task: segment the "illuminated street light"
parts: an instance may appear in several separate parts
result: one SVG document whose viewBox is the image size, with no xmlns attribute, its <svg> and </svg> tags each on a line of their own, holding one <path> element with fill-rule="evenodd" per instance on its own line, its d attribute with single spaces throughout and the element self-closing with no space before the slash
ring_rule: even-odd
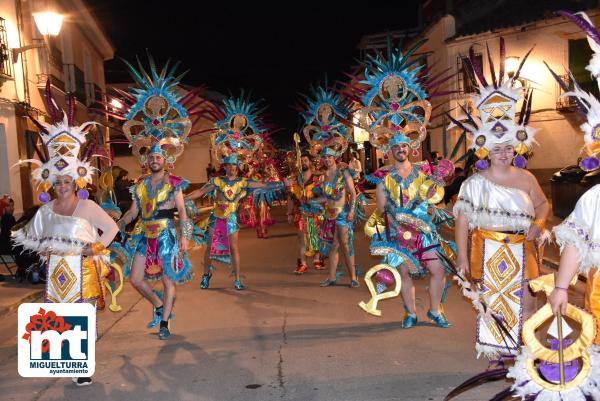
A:
<svg viewBox="0 0 600 401">
<path fill-rule="evenodd" d="M 50 36 L 57 36 L 60 32 L 64 16 L 55 12 L 48 11 L 44 12 L 37 12 L 32 14 L 37 27 L 41 34 L 46 38 Z M 13 63 L 17 63 L 19 54 L 28 50 L 36 48 L 41 48 L 46 47 L 46 43 L 38 43 L 12 49 Z"/>
</svg>

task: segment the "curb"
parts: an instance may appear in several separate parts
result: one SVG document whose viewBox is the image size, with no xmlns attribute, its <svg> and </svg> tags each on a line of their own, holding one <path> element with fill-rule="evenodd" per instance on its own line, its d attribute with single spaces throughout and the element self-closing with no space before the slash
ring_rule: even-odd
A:
<svg viewBox="0 0 600 401">
<path fill-rule="evenodd" d="M 0 306 L 0 316 L 5 315 L 18 309 L 19 305 L 23 303 L 33 302 L 43 297 L 45 290 L 38 290 L 33 292 L 32 292 L 23 297 L 19 300 L 12 303 L 6 306 Z"/>
</svg>

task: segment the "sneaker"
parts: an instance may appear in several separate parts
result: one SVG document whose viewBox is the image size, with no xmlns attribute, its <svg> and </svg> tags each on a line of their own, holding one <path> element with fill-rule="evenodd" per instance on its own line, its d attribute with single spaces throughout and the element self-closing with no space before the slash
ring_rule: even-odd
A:
<svg viewBox="0 0 600 401">
<path fill-rule="evenodd" d="M 440 312 L 436 315 L 434 315 L 430 309 L 427 313 L 427 317 L 439 327 L 442 328 L 447 328 L 451 327 L 451 325 L 447 320 L 442 312 Z"/>
<path fill-rule="evenodd" d="M 162 326 L 159 331 L 158 336 L 160 340 L 167 340 L 170 336 L 171 334 L 168 326 Z"/>
<path fill-rule="evenodd" d="M 300 275 L 306 273 L 308 270 L 308 265 L 305 263 L 300 262 L 300 260 L 298 260 L 297 267 L 295 271 L 294 272 L 295 274 Z"/>
<path fill-rule="evenodd" d="M 200 286 L 201 289 L 205 289 L 209 288 L 209 283 L 212 276 L 212 272 L 211 270 L 208 274 L 204 274 L 202 277 L 201 281 Z"/>
<path fill-rule="evenodd" d="M 359 281 L 355 280 L 352 280 L 350 284 L 350 287 L 353 288 L 358 288 L 360 286 Z"/>
<path fill-rule="evenodd" d="M 327 280 L 322 281 L 320 284 L 321 287 L 325 287 L 334 286 L 337 284 L 337 280 L 325 279 Z"/>
<path fill-rule="evenodd" d="M 407 329 L 414 327 L 417 323 L 418 321 L 417 316 L 406 312 L 404 318 L 402 322 L 402 328 Z"/>
<path fill-rule="evenodd" d="M 72 380 L 76 385 L 80 387 L 90 385 L 92 384 L 92 378 L 90 377 L 73 377 Z"/>
<path fill-rule="evenodd" d="M 241 290 L 245 290 L 246 288 L 242 283 L 240 279 L 236 279 L 234 282 L 234 288 L 239 291 Z"/>
<path fill-rule="evenodd" d="M 325 270 L 325 268 L 324 263 L 320 260 L 315 260 L 313 263 L 314 268 L 317 270 Z"/>
<path fill-rule="evenodd" d="M 158 308 L 154 307 L 153 310 L 153 317 L 151 321 L 147 324 L 147 328 L 154 328 L 158 326 L 160 322 L 161 321 L 163 308 L 162 307 Z"/>
</svg>

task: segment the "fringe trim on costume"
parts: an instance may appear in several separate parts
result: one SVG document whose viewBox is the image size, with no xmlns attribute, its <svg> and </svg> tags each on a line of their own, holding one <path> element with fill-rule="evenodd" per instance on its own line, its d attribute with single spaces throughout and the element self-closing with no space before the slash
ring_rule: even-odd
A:
<svg viewBox="0 0 600 401">
<path fill-rule="evenodd" d="M 42 258 L 45 258 L 44 253 L 66 254 L 69 253 L 81 253 L 82 249 L 86 244 L 86 243 L 69 238 L 40 238 L 27 235 L 27 231 L 23 228 L 12 233 L 12 238 L 14 243 L 21 246 L 26 250 L 30 250 L 39 253 Z"/>
<path fill-rule="evenodd" d="M 594 243 L 590 238 L 588 231 L 581 225 L 571 220 L 567 220 L 554 228 L 553 232 L 557 243 L 560 247 L 561 253 L 563 252 L 564 248 L 567 244 L 571 244 L 578 249 L 580 258 L 580 273 L 587 275 L 590 269 L 595 267 L 600 266 L 600 248 L 593 249 L 597 246 L 600 246 L 600 244 Z M 589 240 L 585 240 L 587 236 Z"/>
<path fill-rule="evenodd" d="M 512 353 L 515 351 L 509 349 L 505 349 L 501 350 L 495 347 L 487 346 L 476 343 L 475 346 L 477 353 L 478 360 L 482 354 L 488 359 L 491 360 L 499 359 L 500 356 Z"/>
<path fill-rule="evenodd" d="M 580 385 L 575 388 L 566 391 L 558 392 L 554 392 L 543 388 L 532 380 L 527 371 L 527 360 L 533 357 L 529 348 L 524 346 L 515 361 L 515 365 L 509 369 L 507 377 L 516 380 L 512 388 L 516 396 L 522 399 L 533 396 L 535 398 L 527 398 L 528 400 L 549 401 L 586 401 L 590 397 L 594 400 L 600 400 L 600 354 L 597 347 L 593 347 L 588 350 L 590 355 L 591 369 L 588 375 Z"/>
<path fill-rule="evenodd" d="M 475 227 L 485 229 L 489 227 L 497 227 L 502 226 L 515 231 L 528 230 L 533 220 L 530 216 L 524 217 L 511 212 L 509 215 L 500 214 L 505 211 L 495 210 L 477 210 L 464 200 L 458 200 L 453 208 L 453 213 L 456 217 L 460 214 L 467 216 L 471 228 Z"/>
</svg>

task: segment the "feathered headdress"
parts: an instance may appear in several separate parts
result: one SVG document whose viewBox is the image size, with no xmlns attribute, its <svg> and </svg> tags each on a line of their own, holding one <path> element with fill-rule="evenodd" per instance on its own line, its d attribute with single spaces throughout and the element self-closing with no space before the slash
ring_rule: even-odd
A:
<svg viewBox="0 0 600 401">
<path fill-rule="evenodd" d="M 261 115 L 264 109 L 261 109 L 259 103 L 250 101 L 250 99 L 243 94 L 238 98 L 230 98 L 223 101 L 222 119 L 216 122 L 215 126 L 216 130 L 212 133 L 211 138 L 212 147 L 214 154 L 214 158 L 223 164 L 227 160 L 233 160 L 232 155 L 235 155 L 236 165 L 238 162 L 244 164 L 248 163 L 263 145 L 263 137 L 266 133 L 266 126 L 263 121 Z"/>
<path fill-rule="evenodd" d="M 585 144 L 580 153 L 580 167 L 585 171 L 592 171 L 600 168 L 600 103 L 596 97 L 589 93 L 584 91 L 577 83 L 571 73 L 571 78 L 575 86 L 570 90 L 568 85 L 546 64 L 546 65 L 561 87 L 565 92 L 563 96 L 568 96 L 574 98 L 579 112 L 585 116 L 587 121 L 580 127 L 584 134 L 584 140 Z M 585 13 L 581 12 L 574 14 L 564 11 L 559 11 L 558 14 L 568 18 L 585 32 L 587 36 L 588 42 L 593 52 L 591 60 L 586 68 L 592 75 L 596 79 L 600 78 L 600 34 L 596 29 L 589 18 Z"/>
<path fill-rule="evenodd" d="M 45 102 L 50 119 L 49 123 L 39 121 L 30 116 L 35 125 L 39 128 L 42 141 L 45 148 L 44 152 L 45 156 L 44 160 L 29 159 L 24 161 L 39 166 L 32 173 L 33 180 L 37 182 L 42 191 L 39 198 L 41 202 L 47 202 L 51 199 L 47 192 L 52 186 L 58 175 L 68 175 L 72 177 L 79 189 L 78 194 L 83 199 L 87 198 L 89 194 L 85 187 L 92 182 L 92 176 L 95 169 L 90 165 L 90 160 L 93 156 L 93 147 L 86 146 L 86 135 L 93 126 L 99 124 L 95 122 L 85 122 L 79 126 L 75 125 L 75 98 L 69 95 L 67 99 L 67 113 L 60 109 L 52 97 L 50 81 L 46 81 Z"/>
<path fill-rule="evenodd" d="M 437 96 L 443 96 L 452 92 L 437 91 L 452 76 L 447 76 L 448 69 L 434 76 L 429 75 L 431 68 L 426 68 L 414 54 L 426 41 L 419 41 L 405 52 L 393 47 L 391 38 L 388 38 L 387 57 L 378 52 L 374 55 L 367 55 L 362 65 L 364 69 L 363 77 L 352 76 L 347 91 L 364 106 L 358 112 L 360 119 L 360 126 L 368 131 L 371 144 L 386 152 L 395 144 L 406 143 L 412 148 L 414 154 L 418 153 L 422 142 L 426 138 L 428 125 L 431 117 L 432 107 L 428 99 Z"/>
<path fill-rule="evenodd" d="M 133 152 L 142 165 L 146 164 L 148 156 L 152 153 L 159 153 L 165 157 L 168 167 L 173 168 L 175 161 L 182 153 L 192 126 L 192 122 L 185 104 L 191 98 L 190 94 L 183 96 L 177 93 L 176 88 L 185 73 L 175 76 L 179 62 L 169 68 L 169 62 L 167 62 L 163 69 L 159 72 L 151 56 L 149 54 L 150 74 L 146 71 L 138 59 L 138 70 L 125 60 L 124 60 L 137 86 L 131 89 L 126 97 L 134 101 L 125 114 L 126 121 L 123 125 L 123 132 L 133 148 Z"/>
<path fill-rule="evenodd" d="M 303 95 L 303 99 L 297 107 L 304 119 L 305 123 L 303 130 L 303 134 L 309 145 L 309 151 L 314 157 L 318 156 L 328 148 L 327 152 L 334 157 L 339 157 L 346 151 L 348 144 L 352 142 L 352 134 L 349 128 L 350 103 L 340 95 L 321 86 L 311 88 L 309 95 Z"/>
<path fill-rule="evenodd" d="M 516 88 L 514 83 L 518 81 L 522 68 L 533 48 L 529 50 L 521 61 L 514 75 L 505 80 L 505 50 L 504 39 L 500 37 L 499 52 L 499 70 L 497 76 L 489 48 L 486 44 L 491 80 L 487 82 L 480 59 L 475 55 L 473 45 L 469 50 L 469 63 L 463 64 L 467 74 L 476 85 L 479 93 L 471 97 L 479 113 L 471 113 L 462 105 L 458 105 L 464 114 L 465 121 L 448 116 L 452 122 L 452 127 L 456 126 L 467 132 L 476 156 L 480 159 L 475 165 L 480 170 L 488 167 L 487 157 L 491 149 L 496 145 L 502 143 L 509 143 L 513 145 L 517 154 L 514 163 L 516 167 L 525 168 L 526 160 L 523 156 L 532 149 L 536 130 L 528 126 L 532 103 L 532 90 L 525 88 Z M 519 117 L 515 122 L 517 103 L 523 96 L 523 101 Z"/>
</svg>

